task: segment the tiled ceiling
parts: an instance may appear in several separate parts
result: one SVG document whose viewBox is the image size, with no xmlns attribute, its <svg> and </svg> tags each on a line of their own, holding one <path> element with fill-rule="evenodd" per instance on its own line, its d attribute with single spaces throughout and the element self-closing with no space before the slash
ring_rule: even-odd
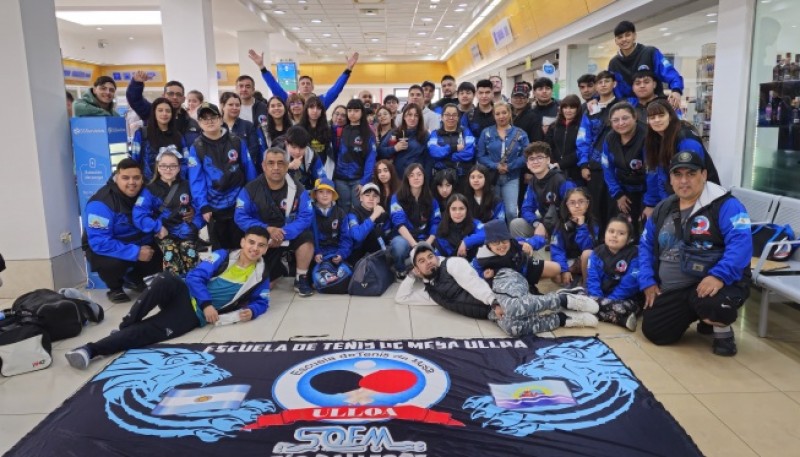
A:
<svg viewBox="0 0 800 457">
<path fill-rule="evenodd" d="M 313 54 L 321 58 L 332 57 L 357 51 L 364 57 L 377 57 L 396 60 L 428 58 L 438 59 L 489 2 L 488 0 L 255 0 L 268 15 L 270 22 L 282 28 Z"/>
</svg>

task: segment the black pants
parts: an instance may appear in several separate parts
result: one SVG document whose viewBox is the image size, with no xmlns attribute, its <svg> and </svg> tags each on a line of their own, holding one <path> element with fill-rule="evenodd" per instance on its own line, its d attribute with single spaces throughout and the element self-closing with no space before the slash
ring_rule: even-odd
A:
<svg viewBox="0 0 800 457">
<path fill-rule="evenodd" d="M 270 280 L 273 281 L 279 278 L 285 274 L 290 274 L 291 272 L 285 270 L 280 262 L 281 257 L 287 250 L 292 256 L 301 245 L 314 242 L 313 234 L 310 230 L 306 230 L 299 235 L 295 239 L 290 241 L 288 246 L 277 248 L 270 248 L 264 256 L 265 265 L 266 271 L 270 271 Z"/>
<path fill-rule="evenodd" d="M 586 186 L 591 200 L 591 211 L 594 218 L 601 226 L 601 233 L 603 233 L 611 214 L 617 214 L 617 209 L 616 202 L 612 201 L 606 184 L 602 169 L 598 169 L 590 168 L 591 178 Z"/>
<path fill-rule="evenodd" d="M 378 237 L 371 233 L 362 243 L 358 248 L 352 250 L 350 257 L 348 257 L 347 262 L 351 265 L 355 265 L 356 262 L 365 256 L 383 249 L 378 241 Z"/>
<path fill-rule="evenodd" d="M 627 214 L 620 212 L 616 201 L 611 200 L 610 203 L 613 207 L 611 213 L 615 216 L 620 215 L 618 216 L 628 217 L 634 230 L 634 234 L 631 234 L 631 238 L 637 242 L 644 226 L 643 221 L 641 221 L 642 212 L 644 208 L 643 203 L 644 194 L 641 192 L 627 192 L 626 194 L 630 200 L 629 211 Z"/>
<path fill-rule="evenodd" d="M 208 224 L 208 230 L 209 238 L 213 250 L 223 249 L 232 250 L 240 249 L 243 232 L 236 224 L 233 217 L 233 209 L 229 210 L 213 211 L 212 216 Z"/>
<path fill-rule="evenodd" d="M 655 344 L 660 345 L 670 344 L 679 340 L 692 322 L 705 319 L 727 325 L 732 324 L 736 320 L 738 310 L 749 295 L 749 288 L 738 285 L 725 286 L 713 297 L 699 298 L 696 291 L 696 284 L 688 287 L 664 292 L 656 298 L 653 307 L 643 310 L 641 328 L 645 337 Z"/>
<path fill-rule="evenodd" d="M 151 246 L 154 250 L 153 256 L 149 262 L 123 260 L 118 258 L 101 255 L 94 253 L 86 253 L 91 266 L 92 271 L 97 272 L 101 280 L 106 284 L 109 289 L 121 289 L 125 278 L 133 282 L 139 282 L 145 277 L 162 271 L 162 252 L 158 246 Z"/>
<path fill-rule="evenodd" d="M 109 355 L 122 351 L 146 346 L 180 336 L 199 326 L 199 321 L 191 303 L 189 290 L 185 283 L 178 277 L 170 273 L 163 273 L 154 279 L 149 289 L 138 298 L 120 325 L 120 330 L 96 342 L 87 345 L 93 356 Z M 145 316 L 157 306 L 161 309 L 156 315 L 145 319 Z"/>
</svg>

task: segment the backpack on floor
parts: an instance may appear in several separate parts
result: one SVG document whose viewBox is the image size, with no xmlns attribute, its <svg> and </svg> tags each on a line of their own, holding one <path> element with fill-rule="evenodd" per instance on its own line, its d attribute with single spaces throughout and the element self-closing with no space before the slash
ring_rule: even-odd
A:
<svg viewBox="0 0 800 457">
<path fill-rule="evenodd" d="M 390 286 L 394 281 L 394 277 L 390 269 L 387 255 L 385 250 L 381 250 L 365 256 L 357 261 L 353 270 L 353 275 L 349 285 L 349 294 L 357 296 L 381 296 Z"/>
<path fill-rule="evenodd" d="M 762 224 L 755 224 L 751 226 L 751 230 L 753 247 L 753 256 L 760 257 L 767 243 L 779 241 L 791 241 L 795 240 L 795 235 L 790 225 L 781 225 L 768 223 Z M 787 244 L 773 246 L 767 256 L 767 260 L 780 261 L 787 260 L 792 254 L 796 246 Z"/>
<path fill-rule="evenodd" d="M 76 336 L 81 332 L 83 326 L 89 321 L 97 323 L 103 320 L 103 311 L 101 307 L 89 301 L 77 298 L 69 298 L 61 293 L 46 289 L 38 289 L 20 296 L 13 304 L 11 309 L 14 315 L 21 318 L 30 318 L 35 320 L 49 336 L 51 341 L 57 341 Z"/>
<path fill-rule="evenodd" d="M 331 294 L 347 294 L 353 272 L 350 266 L 346 262 L 342 261 L 337 265 L 329 260 L 322 260 L 324 261 L 314 266 L 312 270 L 312 280 L 314 288 L 320 293 Z"/>
<path fill-rule="evenodd" d="M 0 375 L 7 377 L 43 369 L 49 367 L 52 362 L 51 351 L 52 347 L 49 335 L 43 328 L 30 319 L 10 316 L 0 322 Z"/>
</svg>

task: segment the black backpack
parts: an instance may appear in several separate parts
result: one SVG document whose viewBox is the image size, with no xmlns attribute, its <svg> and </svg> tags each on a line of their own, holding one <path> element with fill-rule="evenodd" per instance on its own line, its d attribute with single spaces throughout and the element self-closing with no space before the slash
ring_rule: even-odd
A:
<svg viewBox="0 0 800 457">
<path fill-rule="evenodd" d="M 21 296 L 14 301 L 11 310 L 13 316 L 31 321 L 42 327 L 49 336 L 51 341 L 57 341 L 75 336 L 81 333 L 83 325 L 89 321 L 97 323 L 102 322 L 104 315 L 102 308 L 98 306 L 91 306 L 89 301 L 73 298 L 68 298 L 57 292 L 47 289 L 38 289 Z"/>
</svg>

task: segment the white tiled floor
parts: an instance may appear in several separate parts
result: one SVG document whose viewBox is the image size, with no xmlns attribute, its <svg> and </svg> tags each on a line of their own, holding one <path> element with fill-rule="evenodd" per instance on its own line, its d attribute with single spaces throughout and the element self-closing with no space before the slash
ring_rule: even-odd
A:
<svg viewBox="0 0 800 457">
<path fill-rule="evenodd" d="M 755 331 L 759 295 L 755 291 L 736 326 L 739 354 L 733 358 L 718 358 L 710 353 L 710 340 L 690 330 L 678 345 L 658 348 L 645 340 L 640 332 L 632 333 L 618 327 L 602 324 L 596 329 L 560 329 L 542 336 L 599 335 L 635 373 L 683 426 L 707 456 L 733 457 L 740 456 L 800 457 L 800 311 L 784 304 L 774 304 L 770 319 L 770 336 L 766 339 L 757 338 Z M 494 323 L 463 318 L 436 307 L 408 307 L 395 304 L 393 300 L 396 284 L 381 298 L 317 295 L 308 299 L 297 297 L 291 289 L 291 281 L 284 279 L 273 286 L 272 304 L 267 314 L 250 323 L 222 327 L 197 329 L 173 342 L 265 341 L 295 338 L 358 339 L 397 339 L 443 337 L 505 337 Z M 112 305 L 107 302 L 103 290 L 91 293 L 106 309 L 106 320 L 99 325 L 87 327 L 79 337 L 55 343 L 53 352 L 54 364 L 48 369 L 11 378 L 0 378 L 0 453 L 4 452 L 104 366 L 109 360 L 94 362 L 87 371 L 74 370 L 67 365 L 64 354 L 68 349 L 107 335 L 118 323 L 131 304 Z M 10 306 L 11 300 L 0 300 L 0 309 Z"/>
</svg>

